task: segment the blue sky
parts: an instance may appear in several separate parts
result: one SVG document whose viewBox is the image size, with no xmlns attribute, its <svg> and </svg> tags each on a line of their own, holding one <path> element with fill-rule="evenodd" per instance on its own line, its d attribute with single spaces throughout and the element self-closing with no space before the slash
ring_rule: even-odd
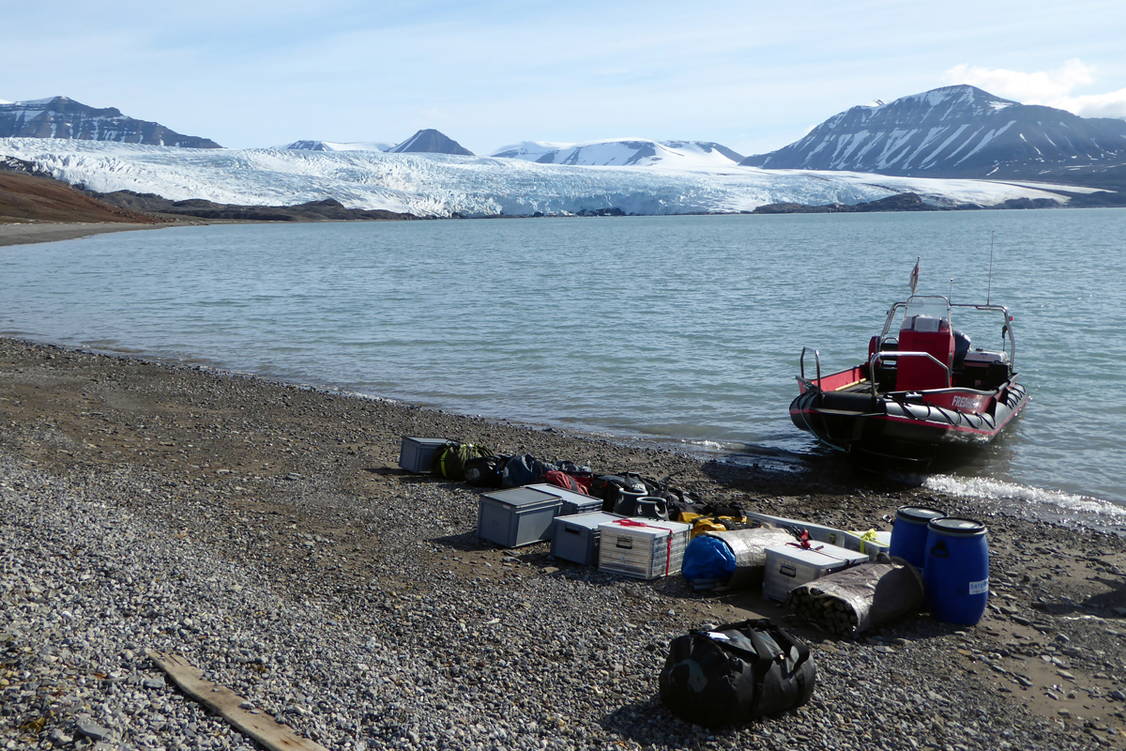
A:
<svg viewBox="0 0 1126 751">
<path fill-rule="evenodd" d="M 405 2 L 198 0 L 190 4 L 127 0 L 104 4 L 63 1 L 11 4 L 0 14 L 0 99 L 19 100 L 62 94 L 94 106 L 116 106 L 123 112 L 234 147 L 279 145 L 302 137 L 342 141 L 402 141 L 419 128 L 436 127 L 478 154 L 521 140 L 579 141 L 629 136 L 718 141 L 746 154 L 768 151 L 800 138 L 811 126 L 852 105 L 891 99 L 952 83 L 973 83 L 1004 97 L 1064 107 L 1079 114 L 1126 117 L 1126 1 L 1083 0 L 1040 6 L 1021 0 L 927 3 L 880 0 L 680 3 L 660 2 Z"/>
</svg>

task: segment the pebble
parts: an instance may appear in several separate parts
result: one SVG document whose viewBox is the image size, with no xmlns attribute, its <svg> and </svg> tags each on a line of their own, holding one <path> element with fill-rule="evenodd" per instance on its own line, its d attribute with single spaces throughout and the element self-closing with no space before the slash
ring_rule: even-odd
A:
<svg viewBox="0 0 1126 751">
<path fill-rule="evenodd" d="M 76 728 L 80 734 L 96 741 L 104 740 L 109 737 L 111 731 L 94 722 L 89 715 L 78 715 L 75 719 L 75 724 Z"/>
</svg>

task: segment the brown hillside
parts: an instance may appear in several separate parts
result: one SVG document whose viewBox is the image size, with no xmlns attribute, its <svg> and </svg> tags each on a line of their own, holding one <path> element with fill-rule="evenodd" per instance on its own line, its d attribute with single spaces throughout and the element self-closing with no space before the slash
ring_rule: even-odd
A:
<svg viewBox="0 0 1126 751">
<path fill-rule="evenodd" d="M 118 222 L 159 224 L 168 220 L 114 206 L 91 197 L 64 183 L 48 178 L 0 170 L 0 223 L 23 221 L 68 222 Z"/>
</svg>

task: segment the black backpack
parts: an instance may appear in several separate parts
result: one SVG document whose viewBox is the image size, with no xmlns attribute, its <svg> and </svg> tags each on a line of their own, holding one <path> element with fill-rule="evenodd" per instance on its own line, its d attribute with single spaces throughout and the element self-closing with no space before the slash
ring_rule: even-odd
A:
<svg viewBox="0 0 1126 751">
<path fill-rule="evenodd" d="M 471 458 L 465 463 L 464 472 L 465 479 L 468 484 L 479 487 L 498 488 L 502 486 L 502 471 L 509 457 L 501 455 Z"/>
<path fill-rule="evenodd" d="M 433 473 L 452 480 L 461 480 L 465 478 L 465 467 L 471 459 L 490 456 L 492 452 L 485 448 L 474 444 L 451 441 L 437 451 L 434 459 Z"/>
<path fill-rule="evenodd" d="M 711 631 L 696 630 L 674 639 L 660 677 L 660 695 L 663 702 L 675 715 L 687 721 L 709 727 L 731 726 L 801 706 L 811 698 L 816 678 L 816 667 L 808 645 L 766 619 L 757 619 L 721 626 Z"/>
<path fill-rule="evenodd" d="M 634 494 L 648 495 L 648 488 L 638 475 L 631 473 L 623 473 L 618 475 L 601 475 L 594 478 L 591 484 L 590 495 L 603 499 L 603 511 L 613 512 L 615 507 L 623 497 L 621 490 L 627 490 Z"/>
</svg>

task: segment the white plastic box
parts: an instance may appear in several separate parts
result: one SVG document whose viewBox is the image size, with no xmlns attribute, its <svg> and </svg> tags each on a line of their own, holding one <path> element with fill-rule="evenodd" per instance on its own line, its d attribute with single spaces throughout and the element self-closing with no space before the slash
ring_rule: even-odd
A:
<svg viewBox="0 0 1126 751">
<path fill-rule="evenodd" d="M 559 496 L 562 501 L 562 507 L 560 515 L 571 515 L 597 511 L 602 511 L 602 499 L 556 486 L 549 483 L 538 483 L 524 486 L 530 488 L 539 490 Z"/>
<path fill-rule="evenodd" d="M 600 524 L 611 522 L 625 517 L 600 511 L 557 516 L 553 522 L 551 553 L 554 557 L 585 565 L 597 565 L 600 543 Z"/>
<path fill-rule="evenodd" d="M 684 551 L 688 543 L 691 528 L 690 524 L 672 521 L 629 518 L 599 524 L 600 541 L 599 545 L 598 566 L 600 570 L 642 579 L 652 579 L 679 574 L 682 566 Z"/>
<path fill-rule="evenodd" d="M 449 442 L 444 438 L 423 438 L 402 436 L 398 463 L 400 468 L 415 473 L 429 473 L 432 469 L 434 458 L 438 450 Z"/>
<path fill-rule="evenodd" d="M 549 539 L 552 522 L 561 509 L 562 501 L 558 495 L 526 487 L 521 487 L 482 494 L 479 504 L 478 535 L 481 539 L 511 548 L 534 543 Z"/>
<path fill-rule="evenodd" d="M 808 549 L 790 545 L 766 548 L 766 566 L 763 585 L 763 593 L 766 598 L 777 601 L 785 601 L 791 589 L 857 563 L 870 561 L 868 554 L 828 544 L 816 543 Z"/>
<path fill-rule="evenodd" d="M 819 543 L 807 548 L 790 545 L 767 548 L 767 570 L 762 579 L 762 595 L 770 600 L 784 601 L 789 595 L 789 591 L 801 584 L 822 578 L 825 574 L 844 569 L 851 565 L 868 561 L 868 554 L 842 547 Z"/>
</svg>

